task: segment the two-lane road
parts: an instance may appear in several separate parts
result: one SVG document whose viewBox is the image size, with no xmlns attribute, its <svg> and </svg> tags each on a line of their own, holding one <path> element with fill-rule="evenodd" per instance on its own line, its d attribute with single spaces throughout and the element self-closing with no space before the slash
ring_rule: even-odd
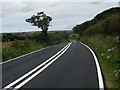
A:
<svg viewBox="0 0 120 90">
<path fill-rule="evenodd" d="M 3 88 L 5 87 L 13 84 L 14 85 L 10 87 L 13 87 L 20 86 L 20 88 L 99 88 L 104 88 L 103 81 L 99 78 L 102 78 L 103 77 L 98 74 L 101 74 L 100 69 L 99 71 L 97 67 L 101 68 L 96 64 L 95 58 L 93 54 L 89 49 L 79 42 L 72 42 L 74 43 L 65 44 L 61 44 L 55 45 L 51 47 L 44 49 L 32 54 L 25 56 L 21 58 L 18 58 L 18 60 L 11 61 L 6 63 L 2 64 L 3 68 L 2 67 L 3 73 L 2 72 L 3 78 L 3 83 L 2 81 Z M 23 78 L 25 74 L 26 75 L 31 72 L 32 69 L 33 71 L 34 71 L 19 82 L 17 83 L 16 83 L 21 77 Z M 40 68 L 36 69 L 36 71 L 33 70 L 34 69 L 41 64 Z"/>
</svg>

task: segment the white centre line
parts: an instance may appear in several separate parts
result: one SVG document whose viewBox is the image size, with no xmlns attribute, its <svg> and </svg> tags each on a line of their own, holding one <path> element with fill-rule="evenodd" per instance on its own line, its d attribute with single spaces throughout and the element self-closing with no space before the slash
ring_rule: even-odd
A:
<svg viewBox="0 0 120 90">
<path fill-rule="evenodd" d="M 50 62 L 49 61 L 51 61 L 51 60 L 53 61 L 54 60 L 56 60 L 53 58 L 58 57 L 59 58 L 62 55 L 61 53 L 65 52 L 68 49 L 68 47 L 70 47 L 70 46 L 72 43 L 67 44 L 64 48 L 60 50 L 60 51 L 41 64 L 35 68 L 33 69 L 21 77 L 16 80 L 15 81 L 4 87 L 4 89 L 11 88 L 11 87 L 22 80 L 34 72 L 34 71 L 36 71 L 37 69 L 41 68 L 39 71 L 41 71 L 42 72 L 45 69 L 45 67 L 47 68 L 48 66 L 46 67 L 46 65 L 49 65 Z M 17 86 L 17 88 L 24 84 L 23 83 L 18 86 Z M 43 65 L 45 65 L 43 68 L 41 68 Z M 36 75 L 32 75 L 32 76 L 36 76 Z M 47 62 L 48 64 L 46 64 Z M 58 57 L 58 56 L 60 56 Z M 44 69 L 42 70 L 42 69 Z M 34 78 L 32 77 L 32 78 Z M 29 80 L 27 79 L 27 80 Z M 56 58 L 57 59 L 57 58 Z M 52 59 L 53 59 L 53 60 Z M 49 63 L 48 63 L 49 62 Z M 46 65 L 45 65 L 46 64 Z M 42 70 L 42 71 L 41 70 Z M 36 73 L 37 73 L 37 72 Z M 30 78 L 29 78 L 30 79 Z M 25 83 L 25 82 L 24 82 Z M 16 87 L 15 88 L 16 88 Z"/>
<path fill-rule="evenodd" d="M 54 62 L 61 56 L 65 53 L 72 43 L 71 43 L 66 47 L 68 48 L 64 48 L 66 49 L 56 57 L 42 68 L 31 76 L 21 83 L 14 88 L 16 89 L 22 87 L 22 86 L 31 80 L 36 76 L 39 74 L 48 67 Z"/>
</svg>

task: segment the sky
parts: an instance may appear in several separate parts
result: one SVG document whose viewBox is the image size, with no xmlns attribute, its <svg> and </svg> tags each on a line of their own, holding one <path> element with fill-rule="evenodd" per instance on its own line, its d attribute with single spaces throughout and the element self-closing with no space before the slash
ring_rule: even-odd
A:
<svg viewBox="0 0 120 90">
<path fill-rule="evenodd" d="M 17 32 L 35 31 L 40 31 L 42 30 L 38 28 L 34 26 L 33 25 L 32 27 L 30 23 L 25 22 L 25 18 L 26 19 L 30 17 L 34 14 L 34 15 L 38 13 L 39 12 L 43 11 L 46 15 L 51 16 L 53 20 L 52 21 L 50 24 L 49 31 L 66 30 L 72 30 L 72 29 L 76 24 L 80 24 L 84 22 L 92 19 L 99 13 L 107 9 L 118 6 L 118 0 L 81 0 L 2 0 L 0 4 L 0 24 L 1 28 L 0 29 L 0 33 Z"/>
</svg>

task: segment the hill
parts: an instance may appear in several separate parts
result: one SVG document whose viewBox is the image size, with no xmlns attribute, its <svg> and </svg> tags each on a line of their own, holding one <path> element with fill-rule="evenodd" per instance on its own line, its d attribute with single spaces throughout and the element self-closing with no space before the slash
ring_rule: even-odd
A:
<svg viewBox="0 0 120 90">
<path fill-rule="evenodd" d="M 120 7 L 113 7 L 115 8 L 111 8 L 102 12 L 102 13 L 97 14 L 92 20 L 84 22 L 84 23 L 77 25 L 73 27 L 73 31 L 80 34 L 81 36 L 84 35 L 91 35 L 89 36 L 101 33 L 104 34 L 116 35 L 120 35 L 120 28 L 118 26 L 120 25 L 119 21 L 120 23 Z"/>
</svg>

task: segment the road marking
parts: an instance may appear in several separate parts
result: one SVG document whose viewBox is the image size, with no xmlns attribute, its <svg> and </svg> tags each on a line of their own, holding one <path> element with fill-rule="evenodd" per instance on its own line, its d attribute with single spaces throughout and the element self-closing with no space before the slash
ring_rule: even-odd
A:
<svg viewBox="0 0 120 90">
<path fill-rule="evenodd" d="M 17 86 L 15 88 L 19 88 L 33 78 L 49 66 L 50 64 L 52 64 L 55 60 L 58 59 L 64 52 L 67 51 L 68 48 L 70 47 L 70 45 L 73 43 L 70 43 L 65 46 L 64 48 L 60 50 L 60 51 L 48 59 L 48 60 L 45 61 L 46 61 L 39 65 L 40 65 L 33 69 L 24 75 L 16 80 L 5 87 L 5 86 L 3 90 L 5 89 L 10 88 L 17 83 L 18 83 L 25 78 L 40 68 L 41 68 L 39 71 L 36 72 L 37 72 L 21 83 Z M 43 65 L 44 67 L 42 67 Z M 48 62 L 50 62 L 48 63 Z M 45 66 L 44 65 L 45 65 Z M 42 67 L 42 68 L 41 67 Z M 38 73 L 39 72 L 39 73 Z"/>
<path fill-rule="evenodd" d="M 99 88 L 102 90 L 104 90 L 104 86 L 103 79 L 100 67 L 98 60 L 95 54 L 91 48 L 84 44 L 85 43 L 80 42 L 81 44 L 88 48 L 91 52 L 94 58 L 96 64 L 98 77 L 99 84 Z"/>
<path fill-rule="evenodd" d="M 66 47 L 68 48 L 64 48 L 66 49 L 56 57 L 42 68 L 34 74 L 21 83 L 17 86 L 14 88 L 20 88 L 21 87 L 32 79 L 39 74 L 49 66 L 54 62 L 61 56 L 65 53 L 72 43 L 71 43 Z"/>
</svg>

